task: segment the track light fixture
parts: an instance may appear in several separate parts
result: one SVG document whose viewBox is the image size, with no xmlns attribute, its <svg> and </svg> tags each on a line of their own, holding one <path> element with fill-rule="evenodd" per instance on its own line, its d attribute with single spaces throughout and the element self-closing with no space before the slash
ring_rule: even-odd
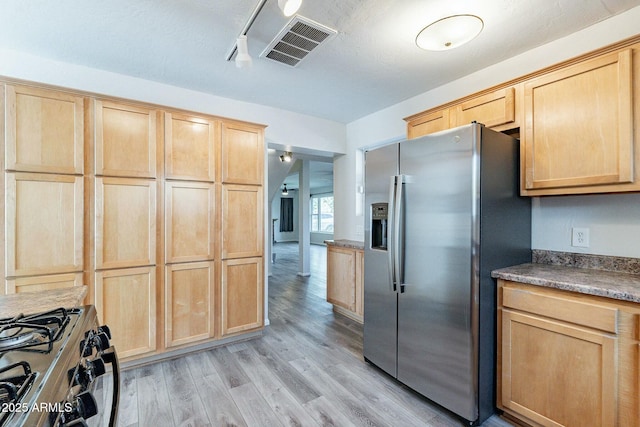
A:
<svg viewBox="0 0 640 427">
<path fill-rule="evenodd" d="M 252 59 L 248 52 L 247 37 L 246 35 L 240 35 L 237 40 L 237 52 L 235 60 L 236 67 L 241 68 L 249 68 L 252 64 Z"/>
<path fill-rule="evenodd" d="M 236 62 L 236 66 L 239 68 L 243 68 L 251 66 L 252 62 L 251 57 L 249 56 L 247 48 L 246 35 L 264 6 L 267 0 L 258 0 L 257 4 L 239 35 L 236 42 L 232 47 L 226 57 L 229 62 L 237 51 Z M 291 16 L 297 12 L 301 5 L 302 0 L 278 0 L 278 6 L 286 17 Z"/>
<path fill-rule="evenodd" d="M 288 192 L 286 184 L 285 183 L 281 194 L 284 196 L 288 195 Z"/>
<path fill-rule="evenodd" d="M 279 157 L 281 162 L 291 162 L 292 160 L 292 153 L 287 151 L 286 151 L 281 155 Z"/>
<path fill-rule="evenodd" d="M 289 17 L 296 13 L 301 6 L 302 0 L 278 0 L 278 5 L 285 16 Z"/>
</svg>

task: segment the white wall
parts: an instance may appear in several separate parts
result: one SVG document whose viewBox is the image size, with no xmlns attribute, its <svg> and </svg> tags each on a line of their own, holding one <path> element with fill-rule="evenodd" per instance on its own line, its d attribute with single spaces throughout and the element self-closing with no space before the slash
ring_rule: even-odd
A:
<svg viewBox="0 0 640 427">
<path fill-rule="evenodd" d="M 532 227 L 535 232 L 532 238 L 532 248 L 581 253 L 595 253 L 603 255 L 612 255 L 634 257 L 640 257 L 640 194 L 608 194 L 606 195 L 588 195 L 557 197 L 540 197 L 534 199 L 532 213 Z M 590 248 L 571 247 L 571 231 L 572 227 L 584 227 L 589 228 Z"/>
<path fill-rule="evenodd" d="M 636 35 L 639 30 L 640 6 L 561 39 L 502 62 L 353 122 L 347 125 L 347 152 L 334 161 L 334 174 L 336 181 L 346 183 L 335 188 L 336 206 L 336 218 L 340 220 L 335 226 L 335 238 L 363 240 L 362 200 L 357 188 L 362 180 L 360 163 L 362 149 L 383 144 L 404 138 L 406 131 L 405 117 L 521 76 L 559 62 Z M 534 198 L 532 212 L 532 248 L 619 256 L 640 257 L 640 245 L 631 242 L 640 242 L 640 193 L 627 195 L 569 196 Z M 570 233 L 573 226 L 590 228 L 590 247 L 586 249 L 570 247 Z"/>
<path fill-rule="evenodd" d="M 271 107 L 239 101 L 119 74 L 52 60 L 6 49 L 0 49 L 0 76 L 57 86 L 103 95 L 139 101 L 268 125 L 265 132 L 267 142 L 313 150 L 320 149 L 330 152 L 343 153 L 345 148 L 346 132 L 344 124 Z"/>
</svg>

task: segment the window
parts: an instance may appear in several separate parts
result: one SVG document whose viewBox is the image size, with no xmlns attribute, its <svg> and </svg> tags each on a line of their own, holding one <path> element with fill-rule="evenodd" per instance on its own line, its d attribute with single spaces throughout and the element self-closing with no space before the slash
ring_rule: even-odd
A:
<svg viewBox="0 0 640 427">
<path fill-rule="evenodd" d="M 334 199 L 333 195 L 320 195 L 311 197 L 311 232 L 320 232 L 333 233 L 333 227 Z"/>
</svg>

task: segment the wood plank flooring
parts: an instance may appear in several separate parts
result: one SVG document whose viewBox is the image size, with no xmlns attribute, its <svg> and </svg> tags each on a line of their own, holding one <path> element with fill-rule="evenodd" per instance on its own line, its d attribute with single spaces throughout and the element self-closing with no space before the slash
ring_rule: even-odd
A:
<svg viewBox="0 0 640 427">
<path fill-rule="evenodd" d="M 279 243 L 275 245 L 276 260 L 269 282 L 269 326 L 265 328 L 263 337 L 123 371 L 121 375 L 121 390 L 119 426 L 155 427 L 172 426 L 214 427 L 231 426 L 263 427 L 272 426 L 434 426 L 461 426 L 465 424 L 444 410 L 430 403 L 364 361 L 362 355 L 362 325 L 332 311 L 332 306 L 325 301 L 326 283 L 326 249 L 321 246 L 311 246 L 311 277 L 297 277 L 298 266 L 297 245 Z M 483 427 L 501 427 L 510 425 L 495 416 L 484 423 Z"/>
</svg>

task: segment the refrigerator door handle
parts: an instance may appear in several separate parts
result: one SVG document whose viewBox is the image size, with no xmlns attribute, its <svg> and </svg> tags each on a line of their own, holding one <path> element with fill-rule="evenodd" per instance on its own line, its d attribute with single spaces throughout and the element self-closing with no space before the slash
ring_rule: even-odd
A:
<svg viewBox="0 0 640 427">
<path fill-rule="evenodd" d="M 390 185 L 388 211 L 388 227 L 387 229 L 389 233 L 387 253 L 390 290 L 393 292 L 397 292 L 395 277 L 394 252 L 395 250 L 395 218 L 394 214 L 396 195 L 396 186 L 397 176 L 390 176 Z"/>
<path fill-rule="evenodd" d="M 404 292 L 403 279 L 404 281 L 404 245 L 403 240 L 404 234 L 403 225 L 403 199 L 404 195 L 403 190 L 405 179 L 405 175 L 398 175 L 396 177 L 394 209 L 394 221 L 393 225 L 394 229 L 393 236 L 394 258 L 394 275 L 395 289 L 402 293 Z"/>
</svg>

